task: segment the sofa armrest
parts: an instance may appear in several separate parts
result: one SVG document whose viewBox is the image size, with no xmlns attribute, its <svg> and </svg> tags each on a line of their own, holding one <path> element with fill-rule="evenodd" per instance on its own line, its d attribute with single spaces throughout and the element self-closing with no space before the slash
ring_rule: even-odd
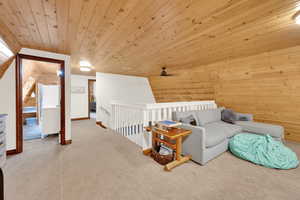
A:
<svg viewBox="0 0 300 200">
<path fill-rule="evenodd" d="M 237 121 L 253 121 L 253 115 L 252 114 L 240 113 L 236 113 Z M 241 120 L 241 118 L 245 118 L 247 120 Z"/>
<path fill-rule="evenodd" d="M 193 151 L 194 149 L 197 151 L 206 149 L 205 148 L 205 130 L 203 127 L 190 125 L 188 124 L 183 124 L 179 127 L 181 128 L 189 130 L 193 131 L 192 132 L 191 134 L 183 138 L 183 145 L 184 151 L 189 151 Z M 188 152 L 190 153 L 192 152 Z"/>
</svg>

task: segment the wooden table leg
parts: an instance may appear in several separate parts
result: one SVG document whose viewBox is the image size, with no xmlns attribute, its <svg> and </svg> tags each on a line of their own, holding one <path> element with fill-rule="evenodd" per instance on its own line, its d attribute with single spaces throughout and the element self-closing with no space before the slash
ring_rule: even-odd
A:
<svg viewBox="0 0 300 200">
<path fill-rule="evenodd" d="M 190 160 L 191 158 L 191 156 L 184 156 L 183 158 L 182 156 L 180 160 L 175 160 L 167 164 L 164 169 L 167 171 L 172 171 L 170 170 Z"/>
<path fill-rule="evenodd" d="M 179 166 L 179 165 L 184 163 L 190 160 L 191 158 L 191 156 L 186 156 L 182 157 L 181 155 L 182 151 L 182 137 L 180 137 L 176 139 L 176 160 L 173 161 L 167 164 L 164 169 L 167 171 L 169 171 L 177 166 Z"/>
<path fill-rule="evenodd" d="M 152 148 L 147 149 L 143 150 L 143 154 L 147 156 L 151 154 L 152 152 Z"/>
<path fill-rule="evenodd" d="M 179 161 L 181 160 L 182 146 L 182 137 L 178 137 L 176 140 L 176 160 Z"/>
<path fill-rule="evenodd" d="M 156 142 L 155 137 L 157 137 L 157 135 L 153 130 L 152 133 L 152 147 L 155 151 L 156 149 Z"/>
</svg>

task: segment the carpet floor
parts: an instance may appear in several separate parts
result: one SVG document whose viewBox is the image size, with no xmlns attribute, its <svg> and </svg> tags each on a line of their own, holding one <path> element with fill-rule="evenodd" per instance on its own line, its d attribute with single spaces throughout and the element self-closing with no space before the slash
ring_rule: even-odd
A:
<svg viewBox="0 0 300 200">
<path fill-rule="evenodd" d="M 265 168 L 239 159 L 228 152 L 221 155 L 204 166 L 191 162 L 182 165 L 170 172 L 165 172 L 162 166 L 156 163 L 148 157 L 142 155 L 141 150 L 127 139 L 96 126 L 94 120 L 72 121 L 72 134 L 73 144 L 66 146 L 57 145 L 57 137 L 48 137 L 44 140 L 33 140 L 25 142 L 24 153 L 8 157 L 7 163 L 4 169 L 5 177 L 5 195 L 7 200 L 141 200 L 241 200 L 292 200 L 300 198 L 300 168 L 289 170 L 278 170 Z M 286 144 L 300 156 L 300 144 L 290 142 Z"/>
</svg>

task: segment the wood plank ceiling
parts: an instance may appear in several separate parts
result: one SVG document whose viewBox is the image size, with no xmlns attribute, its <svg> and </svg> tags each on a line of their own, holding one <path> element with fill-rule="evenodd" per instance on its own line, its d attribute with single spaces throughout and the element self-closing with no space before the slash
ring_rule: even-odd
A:
<svg viewBox="0 0 300 200">
<path fill-rule="evenodd" d="M 256 54 L 272 50 L 295 46 L 300 44 L 300 26 L 294 23 L 293 16 L 300 8 L 300 0 L 212 0 L 208 1 L 192 0 L 0 0 L 0 34 L 13 49 L 17 49 L 18 45 L 25 47 L 51 51 L 60 53 L 71 54 L 72 73 L 79 73 L 79 60 L 89 60 L 97 71 L 115 73 L 147 76 L 159 73 L 161 67 L 165 65 L 169 68 L 197 66 L 211 63 L 229 58 L 234 58 Z"/>
</svg>

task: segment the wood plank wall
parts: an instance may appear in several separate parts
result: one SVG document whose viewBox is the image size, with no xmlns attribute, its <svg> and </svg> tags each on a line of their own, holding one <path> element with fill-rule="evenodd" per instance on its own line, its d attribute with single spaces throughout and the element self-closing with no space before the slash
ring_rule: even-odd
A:
<svg viewBox="0 0 300 200">
<path fill-rule="evenodd" d="M 285 127 L 285 135 L 286 139 L 300 142 L 300 46 L 274 51 L 248 57 L 236 59 L 228 59 L 228 60 L 203 66 L 194 67 L 187 69 L 169 69 L 169 72 L 174 74 L 174 76 L 166 77 L 153 76 L 149 78 L 157 102 L 188 101 L 192 100 L 215 99 L 218 105 L 227 107 L 239 112 L 253 113 L 255 120 L 282 125 Z"/>
</svg>

